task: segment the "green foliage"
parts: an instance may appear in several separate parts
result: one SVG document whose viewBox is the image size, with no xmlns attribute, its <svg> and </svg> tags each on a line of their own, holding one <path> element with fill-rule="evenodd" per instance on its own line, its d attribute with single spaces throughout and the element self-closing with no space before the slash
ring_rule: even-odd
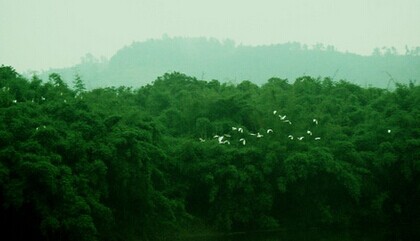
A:
<svg viewBox="0 0 420 241">
<path fill-rule="evenodd" d="M 73 80 L 74 88 L 75 92 L 76 90 L 76 94 L 80 94 L 86 90 L 85 85 L 83 82 L 83 81 L 80 76 L 81 75 L 76 74 L 75 77 L 74 82 Z"/>
<path fill-rule="evenodd" d="M 260 87 L 246 80 L 238 85 L 220 83 L 216 80 L 206 82 L 175 72 L 159 77 L 154 83 L 135 90 L 126 87 L 97 89 L 86 92 L 81 76 L 76 76 L 74 89 L 70 89 L 59 74 L 51 74 L 48 82 L 44 83 L 36 76 L 30 81 L 23 78 L 10 67 L 0 67 L 0 208 L 1 232 L 19 238 L 49 240 L 162 240 L 198 222 L 212 229 L 226 232 L 235 231 L 268 229 L 298 225 L 310 226 L 321 225 L 355 226 L 367 224 L 419 225 L 420 210 L 417 202 L 420 198 L 420 122 L 420 87 L 413 85 L 397 85 L 394 92 L 373 88 L 363 88 L 344 81 L 335 82 L 328 78 L 299 77 L 292 85 L 285 79 L 273 78 Z M 220 144 L 215 135 L 221 136 L 231 144 Z M 293 123 L 282 122 L 283 114 Z M 239 138 L 246 138 L 246 144 L 242 143 Z M 263 135 L 260 139 L 250 133 Z"/>
</svg>

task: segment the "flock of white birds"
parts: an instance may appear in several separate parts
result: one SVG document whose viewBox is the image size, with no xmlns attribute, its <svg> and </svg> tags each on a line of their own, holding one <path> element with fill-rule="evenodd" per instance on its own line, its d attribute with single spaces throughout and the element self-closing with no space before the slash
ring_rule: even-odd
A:
<svg viewBox="0 0 420 241">
<path fill-rule="evenodd" d="M 221 144 L 228 144 L 228 146 L 231 142 L 232 141 L 228 138 L 232 138 L 230 134 L 224 134 L 220 135 L 215 135 L 214 134 L 213 139 L 217 139 L 218 143 Z M 318 136 L 313 138 L 313 134 L 311 130 L 307 130 L 306 132 L 307 136 L 299 136 L 295 139 L 299 141 L 302 141 L 305 137 L 310 138 L 312 137 L 315 141 L 319 141 L 322 138 Z M 292 122 L 288 119 L 286 115 L 283 115 L 277 114 L 277 110 L 273 110 L 273 115 L 278 117 L 283 123 L 287 123 L 292 126 Z M 244 135 L 247 135 L 251 137 L 249 138 L 262 138 L 265 136 L 259 132 L 255 133 L 251 132 L 249 132 Z M 232 131 L 244 134 L 244 130 L 242 127 L 234 127 L 230 127 Z M 242 145 L 246 145 L 247 141 L 247 140 L 244 136 L 240 136 L 242 137 L 238 140 Z M 270 128 L 266 130 L 266 134 L 269 135 L 275 132 Z M 291 133 L 288 137 L 290 140 L 294 140 L 295 138 Z M 314 118 L 312 122 L 316 125 L 318 125 L 318 120 Z M 206 140 L 202 138 L 198 138 L 200 142 L 206 142 Z"/>
<path fill-rule="evenodd" d="M 305 135 L 301 136 L 297 136 L 296 138 L 291 134 L 288 135 L 288 139 L 302 141 L 305 137 L 308 139 L 312 139 L 316 141 L 320 141 L 321 137 L 319 136 L 313 137 L 313 133 L 310 129 L 306 131 L 306 137 Z M 219 144 L 227 144 L 229 145 L 231 143 L 229 139 L 232 136 L 229 134 L 224 134 L 222 135 L 215 135 L 214 134 L 213 139 L 217 139 L 217 140 Z M 287 115 L 282 115 L 278 114 L 277 116 L 277 110 L 273 110 L 273 115 L 278 117 L 283 123 L 287 123 L 292 126 L 292 122 L 288 119 L 286 119 Z M 252 136 L 254 138 L 262 138 L 265 136 L 259 132 L 256 133 L 250 132 L 247 133 L 248 136 Z M 238 132 L 243 134 L 245 130 L 241 127 L 231 127 L 232 131 Z M 247 141 L 246 137 L 242 137 L 238 140 L 242 145 L 246 145 Z M 266 134 L 268 135 L 274 133 L 274 130 L 270 128 L 266 130 Z M 318 124 L 318 120 L 314 117 L 312 121 L 315 126 L 319 125 Z M 206 140 L 202 138 L 198 138 L 200 142 L 206 142 Z M 392 132 L 389 128 L 387 131 L 388 135 Z"/>
</svg>

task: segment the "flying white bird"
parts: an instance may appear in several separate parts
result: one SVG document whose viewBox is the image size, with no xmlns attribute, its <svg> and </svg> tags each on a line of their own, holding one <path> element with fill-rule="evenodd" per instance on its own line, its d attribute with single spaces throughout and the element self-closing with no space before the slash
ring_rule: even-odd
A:
<svg viewBox="0 0 420 241">
<path fill-rule="evenodd" d="M 253 136 L 257 136 L 256 135 L 255 133 L 249 133 L 249 135 Z"/>
<path fill-rule="evenodd" d="M 224 141 L 219 143 L 222 144 L 226 144 L 226 143 L 230 145 L 230 142 L 227 140 Z"/>
<path fill-rule="evenodd" d="M 305 138 L 302 136 L 297 138 L 299 140 L 303 140 Z"/>
<path fill-rule="evenodd" d="M 390 133 L 391 133 L 391 130 L 389 128 L 387 132 Z"/>
<path fill-rule="evenodd" d="M 281 120 L 284 120 L 286 117 L 286 115 L 282 116 L 283 115 L 278 115 Z"/>
<path fill-rule="evenodd" d="M 224 134 L 225 137 L 230 137 L 232 136 L 228 134 Z"/>
<path fill-rule="evenodd" d="M 268 133 L 266 134 L 271 133 L 274 131 L 272 129 L 268 129 L 267 132 Z"/>
<path fill-rule="evenodd" d="M 292 140 L 293 140 L 294 137 L 291 135 L 289 135 L 288 138 Z"/>
<path fill-rule="evenodd" d="M 313 121 L 317 126 L 318 124 L 318 123 L 317 119 L 313 119 Z"/>
<path fill-rule="evenodd" d="M 312 132 L 309 130 L 307 130 L 307 134 L 310 135 L 312 135 Z"/>
<path fill-rule="evenodd" d="M 284 120 L 283 122 L 291 124 L 293 123 L 289 120 Z"/>
<path fill-rule="evenodd" d="M 274 110 L 273 113 L 274 116 L 277 112 L 277 110 Z"/>
<path fill-rule="evenodd" d="M 218 139 L 218 141 L 221 145 L 223 143 L 223 139 L 224 137 L 223 136 L 219 136 Z"/>
<path fill-rule="evenodd" d="M 320 138 L 322 137 L 316 137 L 313 139 L 318 140 L 322 139 Z"/>
<path fill-rule="evenodd" d="M 244 146 L 246 144 L 246 140 L 243 138 L 239 139 L 240 143 L 241 141 Z"/>
<path fill-rule="evenodd" d="M 258 131 L 257 136 L 257 138 L 260 138 L 264 136 L 262 135 L 261 135 Z"/>
<path fill-rule="evenodd" d="M 233 131 L 237 130 L 237 127 L 232 127 L 232 130 L 235 130 Z"/>
<path fill-rule="evenodd" d="M 242 128 L 238 128 L 238 132 L 239 132 L 243 133 L 243 129 Z"/>
<path fill-rule="evenodd" d="M 200 142 L 205 142 L 205 139 L 199 138 Z"/>
<path fill-rule="evenodd" d="M 44 102 L 45 98 L 46 97 L 41 96 L 41 100 L 43 100 Z"/>
</svg>

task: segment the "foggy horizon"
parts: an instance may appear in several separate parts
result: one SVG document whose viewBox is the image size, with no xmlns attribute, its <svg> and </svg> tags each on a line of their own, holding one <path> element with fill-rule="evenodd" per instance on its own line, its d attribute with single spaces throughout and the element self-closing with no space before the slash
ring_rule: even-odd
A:
<svg viewBox="0 0 420 241">
<path fill-rule="evenodd" d="M 403 54 L 406 46 L 411 49 L 420 45 L 420 32 L 416 26 L 420 19 L 420 2 L 415 0 L 393 1 L 342 1 L 338 3 L 329 0 L 311 1 L 306 0 L 277 2 L 270 0 L 247 3 L 236 1 L 195 1 L 187 0 L 176 2 L 142 0 L 138 1 L 129 0 L 104 2 L 95 0 L 86 2 L 79 0 L 70 2 L 46 0 L 32 2 L 1 0 L 0 5 L 0 64 L 10 65 L 19 71 L 42 70 L 72 66 L 80 62 L 81 57 L 89 53 L 97 57 L 109 58 L 122 48 L 134 42 L 142 42 L 151 39 L 159 39 L 163 36 L 193 38 L 201 37 L 214 38 L 220 41 L 227 39 L 233 40 L 236 44 L 250 46 L 280 44 L 291 42 L 296 42 L 310 46 L 320 43 L 334 46 L 337 51 L 354 53 L 360 55 L 370 55 L 375 48 L 395 47 L 398 52 Z"/>
<path fill-rule="evenodd" d="M 347 49 L 340 49 L 335 46 L 331 44 L 323 43 L 319 42 L 313 43 L 303 43 L 298 41 L 276 42 L 270 43 L 252 44 L 248 44 L 229 38 L 219 39 L 214 37 L 208 36 L 171 36 L 165 33 L 160 36 L 160 37 L 144 39 L 145 40 L 133 40 L 133 41 L 120 46 L 119 48 L 116 48 L 114 52 L 108 51 L 110 52 L 106 55 L 99 53 L 90 52 L 82 53 L 82 55 L 72 63 L 69 63 L 65 65 L 54 65 L 48 66 L 44 68 L 40 68 L 36 69 L 29 67 L 25 69 L 20 69 L 14 66 L 13 67 L 19 71 L 26 72 L 38 72 L 47 71 L 52 69 L 69 68 L 81 63 L 82 63 L 84 58 L 88 56 L 93 57 L 98 61 L 108 61 L 122 49 L 130 46 L 136 43 L 144 43 L 150 41 L 159 41 L 167 39 L 204 39 L 208 41 L 214 40 L 220 43 L 224 43 L 226 41 L 233 41 L 235 48 L 240 46 L 251 47 L 271 46 L 280 45 L 284 45 L 292 43 L 296 43 L 302 46 L 308 47 L 304 50 L 313 50 L 317 45 L 321 45 L 324 47 L 333 47 L 333 50 L 337 52 L 353 54 L 361 56 L 372 56 L 375 49 L 383 50 L 384 48 L 389 49 L 393 48 L 397 51 L 396 54 L 399 55 L 404 55 L 407 48 L 412 50 L 420 46 L 404 46 L 400 48 L 396 48 L 395 46 L 377 46 L 372 48 L 371 51 L 361 52 L 351 51 Z M 5 62 L 0 64 L 7 65 Z"/>
</svg>

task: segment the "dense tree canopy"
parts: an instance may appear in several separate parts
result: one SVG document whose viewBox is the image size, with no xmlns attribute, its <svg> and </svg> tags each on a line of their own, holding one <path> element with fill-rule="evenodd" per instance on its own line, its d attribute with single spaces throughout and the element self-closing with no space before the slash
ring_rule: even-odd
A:
<svg viewBox="0 0 420 241">
<path fill-rule="evenodd" d="M 420 87 L 413 84 L 396 86 L 394 91 L 375 88 L 363 88 L 348 82 L 302 76 L 290 85 L 286 79 L 272 78 L 260 87 L 246 80 L 237 85 L 196 79 L 177 72 L 164 74 L 151 84 L 140 88 L 112 87 L 86 90 L 81 76 L 76 76 L 70 88 L 58 74 L 52 74 L 45 82 L 35 76 L 29 81 L 9 67 L 1 66 L 0 71 L 0 225 L 2 234 L 9 234 L 16 240 L 28 239 L 49 240 L 145 240 L 164 239 L 167 235 L 204 229 L 223 232 L 268 229 L 292 226 L 333 226 L 348 227 L 366 225 L 397 225 L 416 226 L 420 223 Z"/>
</svg>

